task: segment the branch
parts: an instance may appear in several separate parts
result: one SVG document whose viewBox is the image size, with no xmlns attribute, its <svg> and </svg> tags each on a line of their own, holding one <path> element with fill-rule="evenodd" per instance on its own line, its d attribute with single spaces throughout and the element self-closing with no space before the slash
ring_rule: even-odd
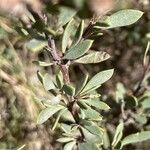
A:
<svg viewBox="0 0 150 150">
<path fill-rule="evenodd" d="M 64 63 L 61 56 L 58 53 L 55 43 L 54 39 L 50 36 L 48 38 L 48 45 L 50 49 L 49 51 L 54 61 L 56 61 L 59 66 L 64 78 L 64 82 L 67 84 L 71 83 L 70 82 L 69 71 L 69 66 L 68 64 L 64 64 Z M 68 103 L 68 107 L 67 105 L 69 111 L 70 111 L 73 116 L 75 120 L 76 124 L 80 125 L 80 120 L 79 116 L 78 111 L 75 106 L 75 102 L 76 102 L 74 98 L 75 97 L 69 96 L 67 96 L 69 101 Z M 83 140 L 84 138 L 84 136 L 82 130 L 79 128 L 81 135 L 80 140 Z"/>
<path fill-rule="evenodd" d="M 50 36 L 48 38 L 48 45 L 50 49 L 49 51 L 51 55 L 52 56 L 54 61 L 56 61 L 59 66 L 64 78 L 65 83 L 69 83 L 70 81 L 68 68 L 70 67 L 66 64 L 63 64 L 61 56 L 58 54 L 54 39 Z"/>
</svg>

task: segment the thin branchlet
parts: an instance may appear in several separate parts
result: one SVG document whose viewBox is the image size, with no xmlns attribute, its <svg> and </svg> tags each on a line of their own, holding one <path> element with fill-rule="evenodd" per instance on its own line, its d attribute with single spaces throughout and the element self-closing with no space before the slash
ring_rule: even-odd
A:
<svg viewBox="0 0 150 150">
<path fill-rule="evenodd" d="M 57 62 L 58 66 L 59 65 L 61 73 L 62 72 L 65 84 L 70 84 L 69 69 L 69 64 L 64 64 L 63 61 L 62 57 L 59 54 L 55 44 L 55 40 L 50 36 L 46 36 L 48 37 L 48 47 L 49 45 L 47 52 L 49 52 L 55 62 Z M 78 109 L 77 109 L 75 104 L 76 102 L 75 98 L 72 96 L 67 96 L 68 98 L 68 104 L 67 106 L 69 111 L 70 111 L 74 118 L 77 125 L 78 124 L 80 127 L 80 120 L 79 116 Z M 80 130 L 81 137 L 79 137 L 80 142 L 82 140 L 83 142 L 84 138 L 84 135 L 81 128 L 79 128 L 79 132 Z"/>
</svg>

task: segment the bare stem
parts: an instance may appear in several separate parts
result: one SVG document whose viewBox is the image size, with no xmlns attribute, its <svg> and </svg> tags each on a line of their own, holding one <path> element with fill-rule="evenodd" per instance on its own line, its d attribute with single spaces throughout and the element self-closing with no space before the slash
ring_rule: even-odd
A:
<svg viewBox="0 0 150 150">
<path fill-rule="evenodd" d="M 66 64 L 62 64 L 62 59 L 60 55 L 58 54 L 54 39 L 51 37 L 49 37 L 48 40 L 48 45 L 50 49 L 50 52 L 52 56 L 54 61 L 56 61 L 59 66 L 64 78 L 65 83 L 69 83 L 70 81 L 68 68 L 70 67 Z"/>
</svg>

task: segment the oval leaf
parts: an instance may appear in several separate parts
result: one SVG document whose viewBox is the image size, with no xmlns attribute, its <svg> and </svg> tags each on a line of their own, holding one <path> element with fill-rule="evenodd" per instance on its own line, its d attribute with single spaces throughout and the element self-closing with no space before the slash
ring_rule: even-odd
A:
<svg viewBox="0 0 150 150">
<path fill-rule="evenodd" d="M 40 82 L 43 84 L 43 78 L 44 78 L 40 71 L 37 71 L 37 76 Z"/>
<path fill-rule="evenodd" d="M 79 146 L 79 150 L 99 150 L 99 149 L 96 145 L 96 144 L 88 142 L 86 143 L 80 143 Z"/>
<path fill-rule="evenodd" d="M 104 133 L 103 129 L 96 125 L 91 125 L 89 126 L 85 126 L 86 129 L 93 134 L 98 136 L 101 137 L 103 136 L 103 131 Z"/>
<path fill-rule="evenodd" d="M 67 109 L 68 108 L 63 108 L 65 109 L 60 110 L 58 114 L 55 122 L 52 128 L 52 131 L 54 131 L 57 126 L 60 119 L 63 114 Z"/>
<path fill-rule="evenodd" d="M 124 125 L 122 121 L 117 127 L 116 130 L 115 135 L 113 139 L 112 145 L 113 147 L 117 146 L 118 142 L 120 142 L 121 139 L 123 135 L 123 131 Z"/>
<path fill-rule="evenodd" d="M 62 51 L 64 54 L 68 45 L 68 43 L 72 34 L 72 33 L 74 30 L 74 23 L 73 18 L 68 24 L 66 27 L 66 28 L 63 35 L 62 42 Z"/>
<path fill-rule="evenodd" d="M 84 115 L 84 119 L 86 119 L 96 121 L 101 121 L 102 119 L 102 117 L 99 112 L 98 112 L 93 109 L 91 109 L 90 107 L 87 109 L 81 109 L 81 111 L 83 114 L 81 115 Z"/>
<path fill-rule="evenodd" d="M 141 131 L 143 132 L 139 132 L 135 134 L 132 134 L 124 138 L 122 141 L 121 147 L 125 146 L 125 145 L 139 142 L 142 142 L 146 140 L 150 139 L 150 131 Z"/>
<path fill-rule="evenodd" d="M 73 9 L 68 7 L 62 6 L 60 7 L 59 8 L 58 22 L 58 26 L 63 26 L 67 23 L 74 17 L 77 12 Z"/>
<path fill-rule="evenodd" d="M 80 57 L 86 53 L 90 48 L 92 45 L 93 41 L 91 40 L 86 40 L 70 48 L 64 57 L 64 59 L 70 59 L 71 60 L 76 59 Z"/>
<path fill-rule="evenodd" d="M 84 20 L 82 20 L 79 26 L 75 35 L 74 41 L 73 44 L 74 45 L 78 44 L 82 37 L 84 30 Z"/>
<path fill-rule="evenodd" d="M 30 40 L 27 44 L 26 42 L 26 47 L 30 50 L 34 52 L 36 52 L 42 50 L 46 45 L 47 47 L 47 41 L 41 40 L 34 39 Z"/>
<path fill-rule="evenodd" d="M 61 120 L 65 121 L 63 122 L 68 122 L 75 123 L 74 117 L 73 116 L 69 110 L 66 110 L 61 116 Z"/>
<path fill-rule="evenodd" d="M 111 70 L 106 70 L 99 73 L 94 76 L 87 84 L 81 93 L 85 93 L 85 92 L 90 90 L 94 88 L 95 86 L 97 88 L 101 86 L 101 84 L 102 84 L 111 78 L 114 72 L 114 69 L 109 69 Z"/>
<path fill-rule="evenodd" d="M 50 63 L 39 61 L 35 61 L 37 60 L 33 61 L 33 63 L 42 67 L 46 67 L 54 65 L 52 64 L 54 63 Z"/>
<path fill-rule="evenodd" d="M 82 90 L 85 86 L 87 82 L 89 77 L 87 73 L 77 85 L 76 90 L 75 94 L 76 93 L 77 96 Z"/>
<path fill-rule="evenodd" d="M 43 85 L 46 91 L 47 89 L 47 91 L 50 90 L 55 89 L 55 86 L 50 75 L 49 74 L 45 74 L 43 80 Z"/>
<path fill-rule="evenodd" d="M 62 89 L 65 93 L 71 96 L 73 96 L 75 93 L 75 88 L 73 86 L 69 85 L 64 85 Z"/>
<path fill-rule="evenodd" d="M 56 140 L 61 143 L 65 143 L 75 140 L 74 138 L 68 137 L 63 137 Z"/>
<path fill-rule="evenodd" d="M 138 10 L 126 9 L 125 10 L 121 10 L 115 13 L 109 17 L 107 18 L 106 22 L 107 22 L 109 26 L 108 28 L 112 28 L 126 26 L 133 24 L 136 22 L 142 17 L 143 14 L 144 13 Z"/>
<path fill-rule="evenodd" d="M 103 102 L 98 99 L 86 99 L 88 100 L 83 100 L 85 103 L 98 109 L 103 110 L 109 110 L 110 108 L 107 104 Z"/>
<path fill-rule="evenodd" d="M 55 105 L 48 107 L 40 112 L 39 117 L 38 115 L 37 123 L 40 124 L 44 123 L 46 121 L 56 113 L 60 110 L 64 108 L 63 106 L 58 105 Z"/>
<path fill-rule="evenodd" d="M 105 52 L 101 52 L 91 51 L 90 53 L 76 60 L 75 59 L 75 63 L 87 64 L 94 63 L 99 63 L 106 60 L 110 58 L 110 55 L 109 54 Z"/>
<path fill-rule="evenodd" d="M 91 142 L 91 141 L 96 144 L 96 143 L 100 143 L 101 141 L 101 137 L 92 133 L 88 130 L 85 128 L 81 127 L 82 131 L 86 141 Z"/>
<path fill-rule="evenodd" d="M 64 150 L 73 150 L 74 145 L 75 147 L 76 142 L 74 141 L 72 142 L 70 142 L 65 145 L 63 149 Z"/>
<path fill-rule="evenodd" d="M 63 79 L 63 75 L 61 71 L 56 75 L 56 84 L 59 89 L 63 89 L 62 88 L 64 84 Z"/>
</svg>

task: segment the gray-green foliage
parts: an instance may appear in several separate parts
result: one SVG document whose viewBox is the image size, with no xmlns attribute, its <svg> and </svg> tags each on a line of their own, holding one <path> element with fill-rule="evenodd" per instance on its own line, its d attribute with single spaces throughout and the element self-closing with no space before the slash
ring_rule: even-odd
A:
<svg viewBox="0 0 150 150">
<path fill-rule="evenodd" d="M 125 10 L 121 10 L 107 17 L 102 22 L 106 23 L 108 25 L 107 27 L 95 26 L 95 28 L 101 28 L 108 29 L 120 27 L 131 25 L 138 21 L 142 16 L 143 14 L 143 12 L 138 10 L 128 9 L 123 9 Z"/>
<path fill-rule="evenodd" d="M 86 64 L 99 63 L 106 60 L 110 58 L 110 55 L 108 53 L 104 52 L 102 52 L 90 51 L 90 53 L 85 55 L 85 56 L 82 57 L 74 61 L 77 63 Z"/>
<path fill-rule="evenodd" d="M 31 50 L 35 52 L 39 51 L 44 48 L 47 44 L 47 41 L 43 40 L 32 39 L 32 41 L 31 39 L 28 43 L 27 41 L 26 47 Z"/>
<path fill-rule="evenodd" d="M 122 147 L 128 144 L 140 142 L 150 139 L 150 131 L 144 131 L 140 132 L 137 133 L 133 134 L 132 134 L 124 138 L 121 143 L 121 147 Z"/>
<path fill-rule="evenodd" d="M 57 66 L 57 70 L 59 68 L 58 74 L 50 75 L 46 73 L 44 76 L 38 71 L 37 75 L 42 84 L 47 92 L 51 93 L 51 103 L 48 104 L 42 101 L 44 108 L 40 113 L 37 121 L 40 125 L 48 120 L 51 120 L 50 126 L 53 130 L 59 128 L 61 132 L 58 130 L 59 137 L 57 141 L 64 144 L 64 150 L 72 150 L 76 148 L 80 150 L 96 150 L 101 149 L 104 143 L 110 143 L 103 140 L 105 135 L 101 121 L 103 120 L 103 116 L 100 114 L 102 110 L 105 111 L 109 111 L 110 107 L 104 102 L 100 96 L 96 91 L 99 87 L 107 81 L 110 80 L 114 73 L 114 69 L 110 69 L 101 71 L 97 73 L 92 78 L 90 75 L 86 74 L 76 86 L 75 83 L 71 83 L 69 79 L 70 78 L 69 69 L 73 64 L 92 64 L 99 63 L 106 60 L 110 58 L 110 56 L 107 52 L 93 50 L 91 51 L 94 40 L 87 36 L 84 37 L 87 28 L 84 24 L 84 20 L 75 19 L 79 16 L 74 17 L 77 12 L 73 8 L 59 6 L 58 21 L 56 27 L 57 27 L 56 31 L 63 30 L 63 33 L 59 33 L 54 39 L 49 39 L 49 42 L 35 40 L 34 37 L 28 44 L 27 42 L 27 47 L 35 51 L 41 50 L 44 46 L 49 51 L 47 51 L 54 61 L 51 63 L 45 63 L 40 61 L 35 63 L 41 66 Z M 113 14 L 106 19 L 105 21 L 108 25 L 107 29 L 117 27 L 125 26 L 130 25 L 134 23 L 139 19 L 140 19 L 143 13 L 141 11 L 131 10 L 123 10 Z M 121 143 L 121 147 L 128 144 L 145 140 L 150 138 L 148 132 L 145 131 L 134 135 L 130 135 L 129 137 L 125 137 Z M 118 126 L 112 142 L 112 147 L 116 147 L 120 141 L 123 135 L 123 130 L 124 124 L 122 121 Z M 122 88 L 117 91 L 119 101 L 120 99 L 125 101 L 124 97 L 125 93 L 125 89 L 121 85 L 117 85 Z M 94 28 L 102 28 L 99 26 L 94 26 L 93 24 L 93 28 L 87 31 L 91 33 L 95 32 Z M 42 34 L 48 34 L 46 33 L 44 29 Z M 130 96 L 135 103 L 134 97 Z M 102 33 L 96 30 L 97 34 Z M 62 41 L 57 41 L 58 39 L 62 39 Z M 145 105 L 146 101 L 141 104 Z"/>
<path fill-rule="evenodd" d="M 112 146 L 115 147 L 120 141 L 123 135 L 123 131 L 124 125 L 122 121 L 117 127 L 116 130 L 116 132 L 113 139 Z"/>
<path fill-rule="evenodd" d="M 70 48 L 64 57 L 64 59 L 73 60 L 78 58 L 82 56 L 89 50 L 92 45 L 93 41 L 91 40 L 86 40 L 82 42 L 81 42 L 78 44 Z"/>
<path fill-rule="evenodd" d="M 130 25 L 134 23 L 138 20 L 140 19 L 143 14 L 144 13 L 138 10 L 126 9 L 127 10 L 122 10 L 116 13 L 115 13 L 109 17 L 108 17 L 106 21 L 108 24 L 110 29 L 111 28 L 125 26 L 126 26 Z"/>
<path fill-rule="evenodd" d="M 59 8 L 58 23 L 59 26 L 63 26 L 71 20 L 74 15 L 75 17 L 76 11 L 73 9 L 68 7 L 62 6 L 60 7 Z"/>
</svg>

